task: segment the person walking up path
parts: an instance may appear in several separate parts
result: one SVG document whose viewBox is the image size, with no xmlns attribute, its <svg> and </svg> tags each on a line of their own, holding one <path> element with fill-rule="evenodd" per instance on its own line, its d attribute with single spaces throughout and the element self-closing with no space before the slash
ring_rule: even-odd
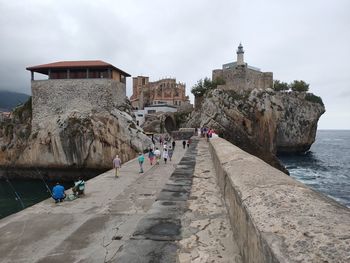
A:
<svg viewBox="0 0 350 263">
<path fill-rule="evenodd" d="M 115 177 L 118 178 L 119 176 L 119 169 L 122 167 L 121 160 L 117 154 L 113 161 L 113 167 L 115 170 Z"/>
<path fill-rule="evenodd" d="M 148 154 L 149 162 L 150 160 L 150 165 L 153 165 L 153 160 L 154 162 L 155 155 L 152 149 L 150 149 Z"/>
<path fill-rule="evenodd" d="M 156 159 L 156 164 L 160 165 L 159 164 L 160 158 L 161 158 L 161 154 L 158 148 L 156 148 L 156 150 L 154 152 Z"/>
<path fill-rule="evenodd" d="M 144 156 L 140 151 L 139 155 L 138 160 L 140 168 L 140 172 L 138 173 L 143 173 L 144 172 L 143 169 Z"/>
<path fill-rule="evenodd" d="M 167 160 L 169 157 L 167 149 L 165 148 L 163 151 L 163 156 L 164 162 L 166 165 L 167 161 Z"/>
<path fill-rule="evenodd" d="M 169 145 L 168 151 L 168 155 L 170 162 L 172 160 L 173 152 L 173 148 L 170 146 Z"/>
</svg>

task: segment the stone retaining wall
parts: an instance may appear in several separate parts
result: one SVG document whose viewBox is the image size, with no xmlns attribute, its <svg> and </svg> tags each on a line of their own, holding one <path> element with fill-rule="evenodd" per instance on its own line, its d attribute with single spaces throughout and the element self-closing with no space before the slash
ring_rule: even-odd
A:
<svg viewBox="0 0 350 263">
<path fill-rule="evenodd" d="M 32 81 L 31 85 L 32 89 L 32 103 L 33 115 L 32 124 L 34 129 L 41 124 L 47 119 L 50 119 L 59 115 L 76 111 L 82 113 L 99 112 L 110 111 L 124 102 L 126 95 L 125 84 L 111 79 L 54 79 L 52 80 L 40 80 Z"/>
<path fill-rule="evenodd" d="M 255 157 L 245 152 L 223 139 L 215 138 L 210 141 L 210 149 L 214 163 L 218 180 L 229 214 L 234 236 L 239 247 L 243 262 L 350 262 L 350 210 L 327 197 L 307 187 Z"/>
</svg>

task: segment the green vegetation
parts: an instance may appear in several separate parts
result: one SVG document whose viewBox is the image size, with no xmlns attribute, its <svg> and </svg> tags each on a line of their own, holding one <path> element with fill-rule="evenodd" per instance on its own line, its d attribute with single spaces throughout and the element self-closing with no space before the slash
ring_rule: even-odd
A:
<svg viewBox="0 0 350 263">
<path fill-rule="evenodd" d="M 307 92 L 309 89 L 309 84 L 308 84 L 302 80 L 298 81 L 299 80 L 294 80 L 290 85 L 290 87 L 292 91 L 303 92 Z"/>
<path fill-rule="evenodd" d="M 200 80 L 196 82 L 198 83 L 194 85 L 191 90 L 192 94 L 196 97 L 198 97 L 202 96 L 209 91 L 216 88 L 219 85 L 223 85 L 225 84 L 225 80 L 221 78 L 217 78 L 212 81 L 207 77 L 203 78 L 205 79 L 200 79 Z"/>
<path fill-rule="evenodd" d="M 32 114 L 32 97 L 29 97 L 29 98 L 24 104 L 17 107 L 13 110 L 13 116 L 22 122 L 26 120 L 25 119 L 29 117 L 31 118 Z"/>
<path fill-rule="evenodd" d="M 289 90 L 289 86 L 288 83 L 279 81 L 280 80 L 274 80 L 274 90 L 279 91 L 287 91 Z"/>
<path fill-rule="evenodd" d="M 277 91 L 286 91 L 291 90 L 295 92 L 308 92 L 309 90 L 309 84 L 302 80 L 294 80 L 292 83 L 288 84 L 284 82 L 282 82 L 278 80 L 274 80 L 274 90 Z M 324 106 L 324 104 L 321 97 L 317 96 L 312 93 L 307 93 L 305 97 L 305 100 L 315 103 L 317 103 L 323 106 Z"/>
<path fill-rule="evenodd" d="M 291 90 L 297 92 L 307 92 L 309 89 L 309 84 L 302 80 L 295 80 L 291 83 L 282 82 L 278 80 L 274 80 L 274 90 L 277 91 L 286 91 Z"/>
<path fill-rule="evenodd" d="M 324 105 L 324 104 L 321 98 L 322 97 L 317 96 L 312 93 L 307 93 L 305 97 L 305 100 L 315 103 L 318 103 L 322 105 L 323 107 Z"/>
</svg>

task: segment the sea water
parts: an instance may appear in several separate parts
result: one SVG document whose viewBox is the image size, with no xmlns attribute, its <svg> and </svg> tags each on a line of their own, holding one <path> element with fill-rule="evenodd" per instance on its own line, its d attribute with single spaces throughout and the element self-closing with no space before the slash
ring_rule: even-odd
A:
<svg viewBox="0 0 350 263">
<path fill-rule="evenodd" d="M 304 154 L 285 156 L 278 156 L 289 171 L 292 177 L 321 193 L 325 194 L 350 208 L 350 130 L 318 130 L 315 143 L 311 147 L 310 151 Z M 21 201 L 26 208 L 51 196 L 46 186 L 45 183 L 52 189 L 53 183 L 46 182 L 42 180 L 11 180 L 8 182 L 5 180 L 0 180 L 0 218 L 22 210 Z M 72 187 L 72 183 L 66 183 L 66 189 Z M 16 193 L 17 193 L 21 200 L 17 198 Z"/>
<path fill-rule="evenodd" d="M 7 180 L 3 179 L 5 180 L 0 180 L 0 219 L 13 213 L 15 213 L 23 209 L 23 207 L 26 208 L 35 204 L 50 197 L 50 192 L 55 183 L 42 180 L 37 180 L 31 179 L 25 180 L 21 179 L 13 180 Z M 73 183 L 71 182 L 66 182 L 62 185 L 64 185 L 66 189 L 72 187 Z"/>
<path fill-rule="evenodd" d="M 317 133 L 315 142 L 307 153 L 298 155 L 280 156 L 279 157 L 290 173 L 291 176 L 301 182 L 315 190 L 320 192 L 334 199 L 345 206 L 350 207 L 350 130 L 318 130 Z"/>
</svg>

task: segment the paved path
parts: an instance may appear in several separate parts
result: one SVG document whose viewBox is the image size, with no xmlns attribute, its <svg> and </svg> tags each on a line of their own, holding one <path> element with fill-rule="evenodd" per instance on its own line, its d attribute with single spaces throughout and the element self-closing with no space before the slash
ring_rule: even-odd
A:
<svg viewBox="0 0 350 263">
<path fill-rule="evenodd" d="M 0 262 L 141 262 L 228 262 L 239 262 L 230 233 L 229 226 L 212 171 L 211 162 L 207 162 L 208 154 L 207 144 L 203 141 L 199 141 L 199 154 L 197 154 L 197 140 L 188 149 L 176 148 L 172 162 L 151 166 L 146 162 L 144 169 L 146 173 L 139 175 L 137 161 L 133 160 L 123 165 L 120 178 L 114 178 L 112 170 L 88 181 L 85 196 L 76 200 L 55 205 L 52 200 L 46 200 L 21 212 L 0 220 Z M 195 174 L 194 185 L 192 188 L 192 178 Z"/>
<path fill-rule="evenodd" d="M 242 262 L 237 245 L 233 239 L 231 228 L 226 208 L 223 202 L 221 193 L 216 181 L 215 170 L 208 147 L 208 143 L 202 138 L 197 146 L 196 164 L 193 179 L 193 183 L 191 193 L 188 202 L 188 209 L 182 218 L 182 240 L 178 242 L 180 248 L 178 252 L 179 262 L 184 263 L 195 262 L 193 263 L 212 262 L 219 263 L 238 262 Z"/>
</svg>

